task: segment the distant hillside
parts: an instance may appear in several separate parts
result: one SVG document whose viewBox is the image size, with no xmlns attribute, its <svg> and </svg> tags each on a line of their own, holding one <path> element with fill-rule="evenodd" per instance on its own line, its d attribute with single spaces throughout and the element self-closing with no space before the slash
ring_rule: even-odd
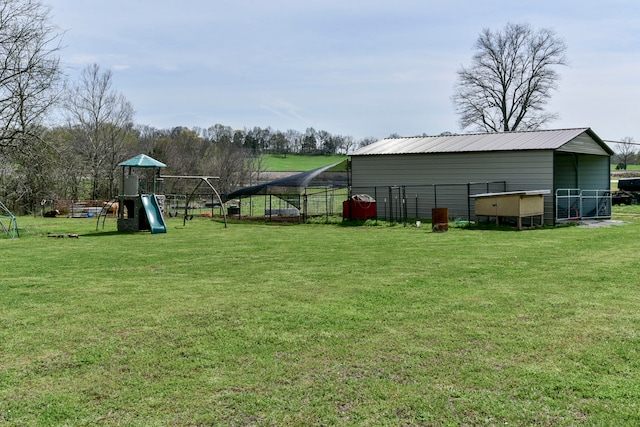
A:
<svg viewBox="0 0 640 427">
<path fill-rule="evenodd" d="M 284 171 L 306 171 L 346 160 L 349 157 L 345 155 L 334 155 L 330 156 L 314 155 L 286 155 L 286 157 L 282 155 L 265 155 L 265 170 L 273 172 Z"/>
</svg>

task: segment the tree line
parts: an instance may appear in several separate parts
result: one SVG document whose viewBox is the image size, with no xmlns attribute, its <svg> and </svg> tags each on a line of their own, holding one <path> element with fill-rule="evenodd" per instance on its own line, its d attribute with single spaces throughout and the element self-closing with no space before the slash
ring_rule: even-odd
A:
<svg viewBox="0 0 640 427">
<path fill-rule="evenodd" d="M 131 105 L 110 87 L 111 72 L 102 72 L 95 64 L 84 70 L 80 83 L 72 88 L 63 104 L 67 123 L 49 127 L 39 127 L 38 138 L 16 150 L 4 150 L 0 157 L 0 199 L 15 212 L 37 212 L 41 200 L 70 199 L 107 200 L 116 196 L 120 189 L 119 163 L 140 153 L 146 154 L 168 165 L 161 173 L 168 175 L 198 175 L 217 176 L 216 186 L 219 192 L 226 193 L 249 184 L 256 174 L 265 170 L 264 154 L 272 154 L 286 156 L 291 154 L 320 155 L 345 154 L 360 145 L 365 145 L 375 141 L 374 137 L 357 140 L 350 136 L 334 135 L 326 131 L 309 128 L 302 132 L 290 129 L 286 131 L 257 127 L 237 129 L 221 124 L 216 124 L 206 128 L 190 128 L 179 126 L 168 129 L 159 129 L 146 125 L 137 125 L 132 121 L 133 111 Z M 178 189 L 166 188 L 167 193 Z"/>
<path fill-rule="evenodd" d="M 110 199 L 119 193 L 118 163 L 142 152 L 167 164 L 166 174 L 219 176 L 218 191 L 225 193 L 251 182 L 252 174 L 265 168 L 262 156 L 267 153 L 280 154 L 328 155 L 348 152 L 357 146 L 371 143 L 375 138 L 367 138 L 358 141 L 350 136 L 335 135 L 323 130 L 308 128 L 304 132 L 255 127 L 238 130 L 221 124 L 216 124 L 206 128 L 188 128 L 179 126 L 168 129 L 159 129 L 134 123 L 134 107 L 113 85 L 112 73 L 93 63 L 83 69 L 77 81 L 66 81 L 58 56 L 61 46 L 62 32 L 50 22 L 50 8 L 36 0 L 0 0 L 0 200 L 13 211 L 20 213 L 37 211 L 41 201 L 55 199 Z"/>
<path fill-rule="evenodd" d="M 50 9 L 36 0 L 0 0 L 0 199 L 18 213 L 36 211 L 41 199 L 110 199 L 119 193 L 118 163 L 142 152 L 168 165 L 165 174 L 219 176 L 219 191 L 226 193 L 251 182 L 254 174 L 264 168 L 263 154 L 289 154 L 326 155 L 349 152 L 353 149 L 374 142 L 375 138 L 357 139 L 310 128 L 303 132 L 259 127 L 236 129 L 218 123 L 206 128 L 175 127 L 168 129 L 159 129 L 134 123 L 134 106 L 113 87 L 111 70 L 101 70 L 98 64 L 87 65 L 76 82 L 66 81 L 59 60 L 62 32 L 50 22 Z M 528 24 L 508 24 L 502 31 L 483 30 L 475 44 L 471 65 L 460 69 L 452 100 L 460 119 L 460 128 L 491 132 L 539 129 L 558 117 L 544 109 L 557 85 L 558 75 L 555 68 L 566 64 L 564 41 L 549 29 L 534 30 Z M 635 154 L 632 144 L 622 144 L 619 166 L 624 169 Z"/>
</svg>

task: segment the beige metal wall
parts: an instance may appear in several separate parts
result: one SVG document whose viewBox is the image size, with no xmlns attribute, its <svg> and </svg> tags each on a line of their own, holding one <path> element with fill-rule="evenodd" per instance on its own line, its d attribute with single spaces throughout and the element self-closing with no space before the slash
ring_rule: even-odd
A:
<svg viewBox="0 0 640 427">
<path fill-rule="evenodd" d="M 553 189 L 553 151 L 540 151 L 516 151 L 473 153 L 455 153 L 420 155 L 386 155 L 352 156 L 352 187 L 363 187 L 407 185 L 460 184 L 482 181 L 507 181 L 506 191 Z M 438 203 L 439 207 L 449 207 L 442 203 L 454 204 L 453 209 L 463 209 L 466 217 L 466 200 L 457 200 L 464 195 L 457 195 L 455 200 L 447 200 L 444 193 L 437 197 L 444 201 Z M 545 222 L 552 223 L 554 214 L 553 200 L 550 194 L 545 200 Z M 431 218 L 430 207 L 428 211 L 417 212 L 420 218 Z M 408 199 L 412 197 L 411 193 L 407 195 Z"/>
</svg>

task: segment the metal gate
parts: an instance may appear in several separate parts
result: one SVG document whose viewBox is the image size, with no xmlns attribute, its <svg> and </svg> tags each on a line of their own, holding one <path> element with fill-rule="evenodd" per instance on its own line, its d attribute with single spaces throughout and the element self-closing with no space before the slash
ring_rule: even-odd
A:
<svg viewBox="0 0 640 427">
<path fill-rule="evenodd" d="M 607 219 L 611 217 L 611 194 L 610 190 L 592 190 L 570 189 L 556 189 L 556 220 L 603 219 Z"/>
</svg>

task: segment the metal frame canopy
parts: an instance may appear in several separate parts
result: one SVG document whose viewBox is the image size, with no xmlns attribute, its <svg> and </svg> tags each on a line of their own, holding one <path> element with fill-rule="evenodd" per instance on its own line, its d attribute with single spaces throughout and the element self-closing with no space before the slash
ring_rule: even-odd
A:
<svg viewBox="0 0 640 427">
<path fill-rule="evenodd" d="M 248 187 L 244 187 L 226 195 L 224 200 L 228 200 L 254 195 L 272 195 L 277 196 L 289 194 L 303 194 L 316 177 L 342 163 L 342 162 L 336 163 L 293 175 L 268 182 Z"/>
<path fill-rule="evenodd" d="M 321 184 L 317 181 L 323 173 L 338 169 L 345 165 L 345 172 L 347 160 L 343 161 L 320 167 L 315 169 L 295 174 L 282 178 L 247 187 L 241 188 L 223 196 L 224 202 L 234 199 L 239 199 L 256 195 L 274 196 L 297 208 L 299 210 L 303 210 L 303 216 L 306 215 L 306 199 L 307 189 L 315 183 L 326 188 L 327 184 Z M 301 196 L 304 196 L 304 201 L 299 200 Z"/>
</svg>

